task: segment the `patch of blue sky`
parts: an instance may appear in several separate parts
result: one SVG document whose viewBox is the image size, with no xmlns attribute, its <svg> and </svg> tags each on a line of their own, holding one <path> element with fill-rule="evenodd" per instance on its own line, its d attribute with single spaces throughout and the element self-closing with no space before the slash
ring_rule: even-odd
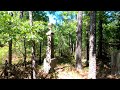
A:
<svg viewBox="0 0 120 90">
<path fill-rule="evenodd" d="M 48 11 L 47 14 L 49 18 L 49 22 L 54 24 L 62 22 L 61 21 L 61 20 L 60 16 L 59 16 L 62 11 L 56 11 L 55 14 L 50 14 Z"/>
</svg>

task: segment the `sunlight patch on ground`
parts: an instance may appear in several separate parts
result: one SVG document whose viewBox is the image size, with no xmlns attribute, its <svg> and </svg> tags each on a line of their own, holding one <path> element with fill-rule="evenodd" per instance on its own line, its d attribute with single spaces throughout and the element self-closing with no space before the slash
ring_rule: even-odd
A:
<svg viewBox="0 0 120 90">
<path fill-rule="evenodd" d="M 83 71 L 78 71 L 72 66 L 65 64 L 67 65 L 61 66 L 56 67 L 60 69 L 56 70 L 57 74 L 57 78 L 58 77 L 57 79 L 88 79 L 87 78 L 88 73 L 87 75 L 87 69 L 83 69 Z M 62 67 L 63 67 L 63 68 L 62 69 Z"/>
</svg>

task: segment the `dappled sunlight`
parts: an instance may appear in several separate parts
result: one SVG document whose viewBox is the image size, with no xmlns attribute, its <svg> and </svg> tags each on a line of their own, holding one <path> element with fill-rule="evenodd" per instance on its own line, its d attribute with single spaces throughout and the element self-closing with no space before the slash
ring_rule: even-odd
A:
<svg viewBox="0 0 120 90">
<path fill-rule="evenodd" d="M 120 79 L 120 11 L 0 11 L 0 79 Z"/>
</svg>

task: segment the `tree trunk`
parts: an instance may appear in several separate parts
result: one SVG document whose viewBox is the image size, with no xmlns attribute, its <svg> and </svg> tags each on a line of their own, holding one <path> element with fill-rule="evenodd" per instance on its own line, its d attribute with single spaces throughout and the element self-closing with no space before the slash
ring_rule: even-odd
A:
<svg viewBox="0 0 120 90">
<path fill-rule="evenodd" d="M 59 47 L 59 56 L 61 56 L 61 51 Z"/>
<path fill-rule="evenodd" d="M 42 50 L 41 46 L 41 42 L 40 40 L 40 44 L 39 55 L 39 64 L 41 64 L 42 63 L 41 58 L 41 48 Z"/>
<path fill-rule="evenodd" d="M 12 39 L 8 42 L 9 44 L 9 65 L 12 65 Z"/>
<path fill-rule="evenodd" d="M 76 44 L 74 42 L 73 45 L 73 52 L 75 53 Z"/>
<path fill-rule="evenodd" d="M 89 65 L 89 38 L 90 26 L 90 21 L 87 21 L 86 36 L 86 67 L 90 66 Z M 89 10 L 88 15 L 90 18 L 90 12 Z"/>
<path fill-rule="evenodd" d="M 86 57 L 87 57 L 86 60 L 86 65 L 88 68 L 89 64 L 89 30 L 90 32 L 89 28 L 90 30 L 90 26 L 89 24 L 87 28 L 88 30 L 86 32 L 86 47 L 87 45 L 86 50 L 86 54 L 87 52 Z"/>
<path fill-rule="evenodd" d="M 72 52 L 72 44 L 71 35 L 69 31 L 69 47 L 70 51 L 69 49 L 71 55 Z"/>
<path fill-rule="evenodd" d="M 26 36 L 24 39 L 24 64 L 26 68 Z"/>
<path fill-rule="evenodd" d="M 26 68 L 26 37 L 23 38 L 24 50 L 24 54 L 23 56 L 24 60 L 24 64 Z M 24 18 L 23 17 L 23 11 L 20 11 L 20 19 Z M 24 34 L 24 36 L 25 36 L 25 35 Z"/>
<path fill-rule="evenodd" d="M 23 11 L 20 11 L 20 17 L 22 20 L 23 16 Z"/>
<path fill-rule="evenodd" d="M 89 69 L 88 78 L 91 79 L 96 79 L 96 11 L 91 11 L 90 16 L 90 31 L 89 44 Z"/>
<path fill-rule="evenodd" d="M 32 72 L 31 77 L 32 79 L 36 79 L 36 75 L 35 77 L 36 73 L 35 75 L 35 69 L 34 71 L 35 67 L 35 42 L 36 41 L 32 40 L 32 55 L 31 59 L 32 63 Z M 32 11 L 29 11 L 29 16 L 30 24 L 31 28 L 33 26 L 32 15 Z M 31 33 L 32 33 L 32 32 L 31 31 Z"/>
<path fill-rule="evenodd" d="M 73 53 L 73 49 L 72 38 L 70 36 L 70 47 L 71 55 Z"/>
<path fill-rule="evenodd" d="M 98 25 L 99 29 L 98 28 L 99 32 L 99 36 L 98 47 L 98 58 L 101 59 L 102 59 L 102 40 L 103 36 L 102 32 L 103 28 L 102 26 L 103 20 L 102 21 L 103 16 L 102 18 L 103 11 L 100 11 L 99 14 L 99 27 Z"/>
<path fill-rule="evenodd" d="M 8 43 L 9 45 L 9 55 L 8 59 L 9 61 L 9 65 L 12 65 L 12 37 Z M 8 12 L 11 16 L 12 18 L 13 16 L 13 12 L 12 11 L 8 11 Z M 9 38 L 11 36 L 9 33 Z M 11 22 L 8 23 L 11 24 Z"/>
<path fill-rule="evenodd" d="M 82 57 L 82 11 L 79 11 L 78 14 L 78 19 L 77 17 L 78 23 L 78 24 L 76 32 L 77 36 L 76 45 L 76 67 L 77 71 L 79 68 L 81 71 L 82 67 L 82 59 L 81 61 Z"/>
</svg>

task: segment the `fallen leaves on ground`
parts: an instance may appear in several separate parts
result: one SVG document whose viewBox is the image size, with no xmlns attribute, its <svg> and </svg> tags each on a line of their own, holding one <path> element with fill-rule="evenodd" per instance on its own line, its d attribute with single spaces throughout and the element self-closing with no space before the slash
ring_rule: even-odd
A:
<svg viewBox="0 0 120 90">
<path fill-rule="evenodd" d="M 87 79 L 88 74 L 87 71 L 88 73 L 87 69 L 83 69 L 82 71 L 77 71 L 73 66 L 66 64 L 64 65 L 57 65 L 56 69 L 55 67 L 55 72 L 52 73 L 48 75 L 49 77 L 50 78 L 46 77 L 48 79 Z M 43 77 L 44 75 L 45 74 L 41 75 L 41 74 L 39 75 Z"/>
</svg>

